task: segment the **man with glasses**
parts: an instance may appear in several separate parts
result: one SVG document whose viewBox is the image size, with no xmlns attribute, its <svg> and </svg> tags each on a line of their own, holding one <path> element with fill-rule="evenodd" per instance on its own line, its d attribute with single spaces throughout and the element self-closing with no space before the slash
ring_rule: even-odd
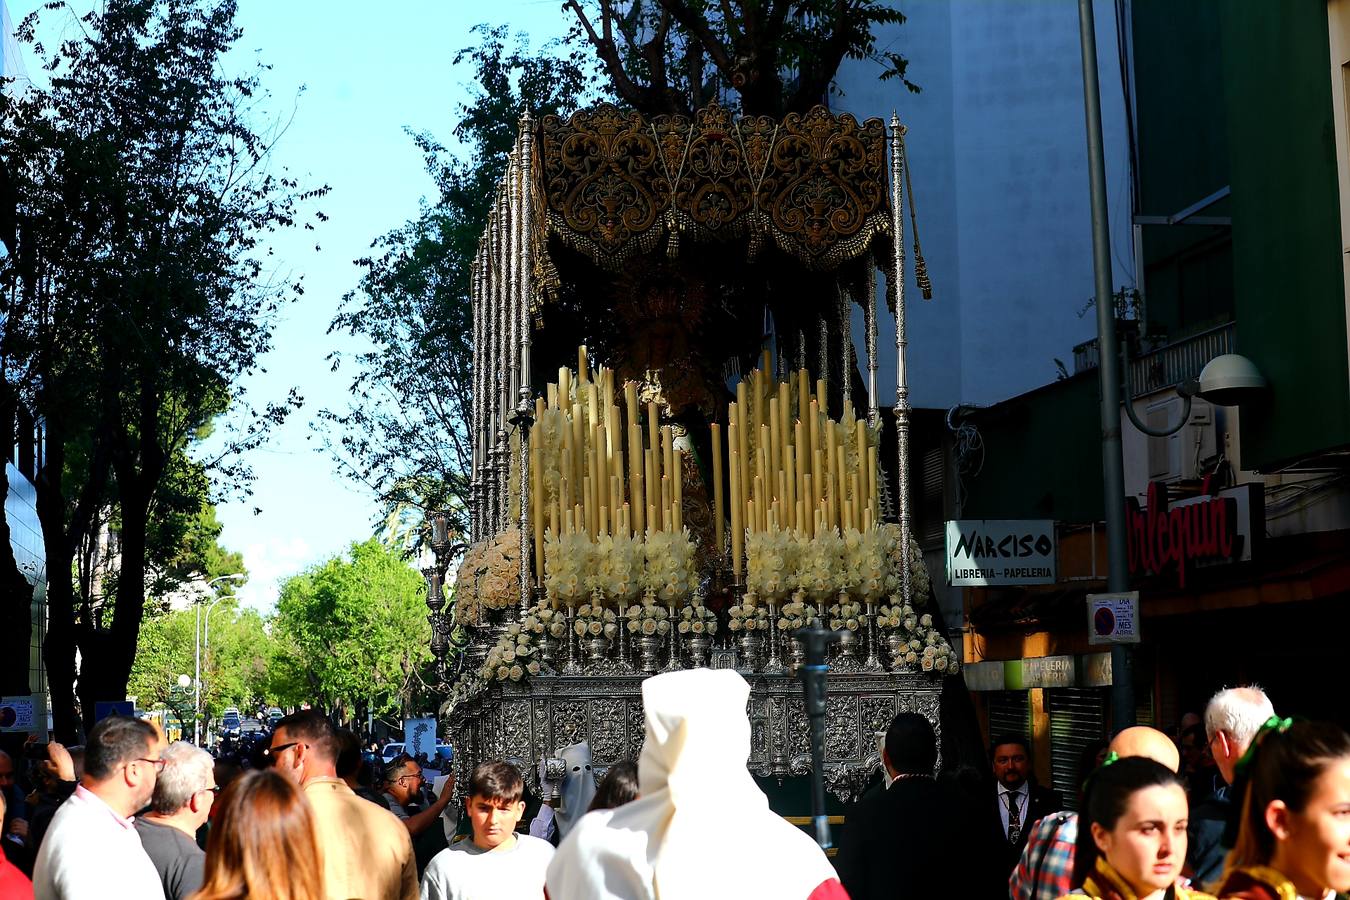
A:
<svg viewBox="0 0 1350 900">
<path fill-rule="evenodd" d="M 163 754 L 164 768 L 158 777 L 152 799 L 151 810 L 137 820 L 136 826 L 146 852 L 158 872 L 166 900 L 182 900 L 199 889 L 202 883 L 205 854 L 196 842 L 196 833 L 208 820 L 217 788 L 214 776 L 214 761 L 208 752 L 183 741 L 170 744 Z"/>
<path fill-rule="evenodd" d="M 1209 796 L 1191 802 L 1187 862 L 1194 875 L 1194 884 L 1202 885 L 1217 881 L 1224 867 L 1224 862 L 1235 835 L 1226 833 L 1233 803 L 1230 789 L 1235 780 L 1237 763 L 1247 751 L 1263 723 L 1275 714 L 1272 703 L 1261 687 L 1253 685 L 1220 690 L 1210 700 L 1205 710 L 1204 725 L 1208 749 L 1223 781 Z"/>
<path fill-rule="evenodd" d="M 388 802 L 390 810 L 401 820 L 412 838 L 419 876 L 432 859 L 448 845 L 441 817 L 453 797 L 454 780 L 452 776 L 444 785 L 440 796 L 425 804 L 423 794 L 426 783 L 422 769 L 418 762 L 405 754 L 391 762 L 385 769 L 384 799 Z"/>
<path fill-rule="evenodd" d="M 301 787 L 314 813 L 317 842 L 323 858 L 325 890 L 329 900 L 418 900 L 418 884 L 412 846 L 407 830 L 391 812 L 357 796 L 337 774 L 338 735 L 330 721 L 316 710 L 306 710 L 283 718 L 276 724 L 265 758 L 286 778 Z"/>
<path fill-rule="evenodd" d="M 163 891 L 157 871 L 144 849 L 132 817 L 150 803 L 163 764 L 163 740 L 151 724 L 125 716 L 110 716 L 97 723 L 87 737 L 82 783 L 56 813 L 39 850 L 33 878 L 35 896 L 44 900 L 82 900 L 93 896 L 107 900 L 141 900 L 162 896 Z"/>
</svg>

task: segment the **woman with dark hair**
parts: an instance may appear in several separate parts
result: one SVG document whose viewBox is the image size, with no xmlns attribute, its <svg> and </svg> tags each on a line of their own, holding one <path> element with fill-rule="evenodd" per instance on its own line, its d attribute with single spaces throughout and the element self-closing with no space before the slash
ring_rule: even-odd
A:
<svg viewBox="0 0 1350 900">
<path fill-rule="evenodd" d="M 597 786 L 596 793 L 591 802 L 587 811 L 610 809 L 616 808 L 638 798 L 638 768 L 636 762 L 624 760 L 611 765 Z"/>
<path fill-rule="evenodd" d="M 1186 856 L 1188 812 L 1184 785 L 1175 772 L 1151 759 L 1141 757 L 1109 758 L 1089 779 L 1080 816 L 1078 839 L 1075 850 L 1073 883 L 1078 886 L 1070 896 L 1086 896 L 1102 900 L 1201 900 L 1205 895 L 1176 886 Z"/>
<path fill-rule="evenodd" d="M 321 864 L 310 807 L 298 789 L 274 770 L 250 770 L 233 781 L 221 795 L 207 845 L 203 886 L 189 900 L 324 900 Z"/>
<path fill-rule="evenodd" d="M 1237 838 L 1218 891 L 1220 897 L 1238 900 L 1282 900 L 1286 898 L 1321 898 L 1350 890 L 1350 735 L 1336 724 L 1317 722 L 1296 722 L 1272 717 L 1257 735 L 1247 755 L 1238 763 L 1238 778 L 1247 780 Z"/>
</svg>

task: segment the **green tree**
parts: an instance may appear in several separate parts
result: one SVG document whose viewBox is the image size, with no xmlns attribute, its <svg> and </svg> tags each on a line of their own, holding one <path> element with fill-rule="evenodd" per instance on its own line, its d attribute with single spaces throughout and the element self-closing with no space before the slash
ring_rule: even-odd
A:
<svg viewBox="0 0 1350 900">
<path fill-rule="evenodd" d="M 573 13 L 578 28 L 573 37 L 583 38 L 600 62 L 616 97 L 626 104 L 646 114 L 674 113 L 687 115 L 725 92 L 737 94 L 743 114 L 779 117 L 788 112 L 802 112 L 828 99 L 840 64 L 847 58 L 876 61 L 879 79 L 899 79 L 911 92 L 920 88 L 906 77 L 908 62 L 900 53 L 877 49 L 874 31 L 880 25 L 904 23 L 906 17 L 885 0 L 565 0 L 563 7 Z"/>
<path fill-rule="evenodd" d="M 210 613 L 208 640 L 202 647 L 202 699 L 203 725 L 219 718 L 226 706 L 253 709 L 270 704 L 273 699 L 269 692 L 268 670 L 275 653 L 275 645 L 260 614 L 256 610 L 240 607 L 234 598 L 225 598 Z M 151 710 L 165 706 L 181 714 L 183 700 L 176 689 L 180 675 L 193 676 L 195 669 L 197 610 L 185 608 L 146 619 L 139 636 L 136 658 L 128 683 L 128 694 L 137 697 L 141 708 Z M 185 721 L 191 722 L 192 703 L 190 690 Z"/>
<path fill-rule="evenodd" d="M 316 425 L 341 472 L 375 493 L 385 516 L 432 509 L 450 512 L 452 531 L 466 531 L 472 449 L 468 437 L 472 398 L 472 313 L 468 295 L 470 266 L 522 115 L 528 110 L 537 116 L 568 111 L 592 93 L 594 81 L 583 54 L 552 45 L 536 55 L 523 37 L 510 38 L 505 28 L 478 27 L 482 43 L 459 52 L 454 62 L 471 61 L 476 75 L 470 102 L 461 106 L 454 135 L 467 150 L 466 158 L 454 157 L 427 132 L 411 135 L 439 189 L 435 203 L 423 202 L 419 216 L 373 242 L 373 254 L 356 262 L 366 270 L 357 289 L 346 296 L 330 328 L 359 338 L 371 348 L 350 358 L 334 352 L 332 366 L 353 365 L 350 406 L 345 410 L 323 410 Z"/>
<path fill-rule="evenodd" d="M 287 704 L 309 702 L 351 721 L 386 714 L 404 718 L 423 710 L 428 701 L 427 674 L 431 662 L 430 631 L 425 604 L 426 586 L 422 576 L 392 551 L 374 538 L 352 545 L 347 558 L 335 557 L 283 582 L 271 633 L 277 643 L 277 655 L 272 668 L 271 694 Z"/>
<path fill-rule="evenodd" d="M 302 289 L 272 276 L 260 243 L 270 232 L 299 224 L 303 203 L 321 195 L 268 168 L 273 136 L 257 132 L 248 118 L 261 90 L 260 69 L 236 77 L 225 72 L 225 55 L 239 37 L 233 0 L 110 0 L 72 24 L 72 37 L 49 50 L 35 40 L 36 12 L 15 30 L 50 74 L 50 87 L 0 94 L 0 236 L 12 253 L 0 260 L 0 293 L 20 299 L 6 318 L 0 341 L 6 388 L 46 421 L 48 453 L 37 483 L 49 573 L 75 571 L 74 559 L 103 520 L 117 524 L 120 563 L 111 597 L 95 598 L 61 576 L 51 580 L 46 657 L 57 733 L 68 740 L 75 731 L 76 658 L 80 660 L 78 689 L 87 724 L 96 700 L 121 695 L 129 677 L 156 558 L 171 557 L 177 528 L 196 517 L 210 482 L 235 486 L 248 483 L 239 453 L 253 446 L 297 404 L 298 396 L 250 410 L 238 386 L 270 346 L 272 324 L 281 305 Z M 240 411 L 244 426 L 224 440 L 225 454 L 198 464 L 188 459 L 186 449 L 227 405 Z"/>
</svg>

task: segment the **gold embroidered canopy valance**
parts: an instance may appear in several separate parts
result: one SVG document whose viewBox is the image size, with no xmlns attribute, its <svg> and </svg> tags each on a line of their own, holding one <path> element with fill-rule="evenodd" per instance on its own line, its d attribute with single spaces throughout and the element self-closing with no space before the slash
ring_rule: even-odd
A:
<svg viewBox="0 0 1350 900">
<path fill-rule="evenodd" d="M 615 270 L 632 257 L 655 250 L 665 241 L 669 255 L 677 255 L 681 240 L 718 241 L 746 238 L 751 257 L 767 241 L 811 271 L 830 271 L 869 252 L 875 239 L 890 232 L 885 125 L 876 117 L 859 124 L 852 115 L 834 115 L 822 106 L 778 121 L 765 117 L 735 117 L 717 104 L 701 109 L 694 117 L 660 116 L 649 120 L 606 104 L 576 112 L 571 118 L 547 117 L 538 125 L 538 185 L 548 234 L 604 269 Z"/>
</svg>

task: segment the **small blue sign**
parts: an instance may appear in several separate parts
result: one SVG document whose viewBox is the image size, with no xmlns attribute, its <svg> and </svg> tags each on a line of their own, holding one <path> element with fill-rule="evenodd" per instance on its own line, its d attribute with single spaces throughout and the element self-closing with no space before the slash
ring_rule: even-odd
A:
<svg viewBox="0 0 1350 900">
<path fill-rule="evenodd" d="M 95 722 L 99 721 L 112 715 L 118 715 L 130 717 L 134 717 L 134 703 L 130 701 L 96 701 L 95 706 Z"/>
</svg>

